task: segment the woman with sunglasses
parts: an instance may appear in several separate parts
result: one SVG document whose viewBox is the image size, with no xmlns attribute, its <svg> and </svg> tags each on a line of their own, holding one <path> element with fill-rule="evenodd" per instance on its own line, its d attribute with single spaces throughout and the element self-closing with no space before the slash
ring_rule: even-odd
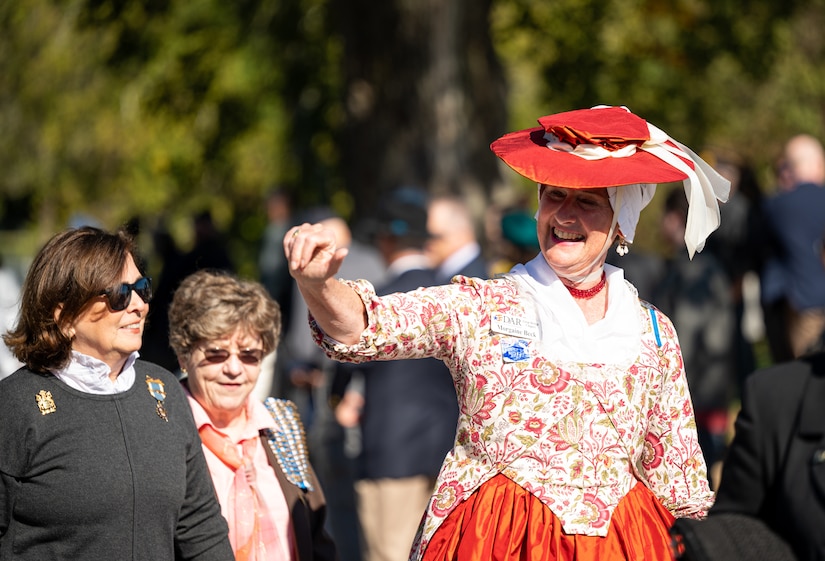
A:
<svg viewBox="0 0 825 561">
<path fill-rule="evenodd" d="M 269 397 L 263 404 L 250 396 L 260 375 L 262 358 L 276 348 L 280 332 L 281 319 L 279 307 L 260 283 L 243 280 L 224 272 L 201 270 L 184 279 L 176 291 L 169 310 L 170 342 L 178 358 L 195 421 L 202 439 L 204 452 L 223 513 L 229 524 L 230 541 L 238 561 L 295 560 L 337 560 L 336 548 L 324 528 L 327 504 L 308 458 L 304 431 L 294 403 Z"/>
<path fill-rule="evenodd" d="M 6 343 L 24 366 L 0 384 L 0 558 L 19 560 L 67 559 L 152 561 L 160 559 L 226 561 L 233 559 L 226 522 L 221 516 L 186 397 L 173 374 L 157 366 L 137 359 L 151 295 L 151 280 L 140 271 L 133 241 L 125 232 L 111 233 L 85 226 L 56 234 L 36 255 L 24 281 L 20 315 L 16 326 L 3 336 Z"/>
</svg>

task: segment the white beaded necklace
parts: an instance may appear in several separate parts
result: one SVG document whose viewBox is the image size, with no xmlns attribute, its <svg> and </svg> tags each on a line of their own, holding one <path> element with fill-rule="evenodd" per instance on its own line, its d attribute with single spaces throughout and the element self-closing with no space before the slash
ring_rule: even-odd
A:
<svg viewBox="0 0 825 561">
<path fill-rule="evenodd" d="M 268 443 L 282 470 L 289 481 L 305 491 L 314 491 L 309 477 L 310 467 L 304 429 L 294 405 L 291 402 L 270 397 L 265 400 L 264 404 L 275 421 L 276 429 L 265 429 L 264 433 Z"/>
</svg>

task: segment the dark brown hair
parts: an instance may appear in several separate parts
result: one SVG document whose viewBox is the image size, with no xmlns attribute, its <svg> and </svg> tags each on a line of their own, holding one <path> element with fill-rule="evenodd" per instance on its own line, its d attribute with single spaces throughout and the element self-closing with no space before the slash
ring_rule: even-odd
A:
<svg viewBox="0 0 825 561">
<path fill-rule="evenodd" d="M 110 233 L 94 227 L 83 227 L 66 230 L 53 236 L 38 253 L 31 264 L 23 284 L 20 313 L 17 325 L 2 337 L 15 356 L 31 370 L 41 372 L 63 368 L 71 357 L 72 340 L 67 329 L 82 313 L 92 300 L 120 282 L 123 269 L 130 255 L 134 258 L 136 265 L 140 267 L 132 237 L 124 231 Z M 60 314 L 55 318 L 58 308 Z"/>
<path fill-rule="evenodd" d="M 231 335 L 239 327 L 250 334 L 260 337 L 265 355 L 274 350 L 278 343 L 281 329 L 281 315 L 279 306 L 260 283 L 241 279 L 226 272 L 214 270 L 199 270 L 184 279 L 175 292 L 169 311 L 170 343 L 179 358 L 187 357 L 198 343 Z"/>
</svg>

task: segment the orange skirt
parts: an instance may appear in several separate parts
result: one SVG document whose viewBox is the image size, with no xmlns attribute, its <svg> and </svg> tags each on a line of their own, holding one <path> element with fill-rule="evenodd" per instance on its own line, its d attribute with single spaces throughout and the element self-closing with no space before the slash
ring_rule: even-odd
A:
<svg viewBox="0 0 825 561">
<path fill-rule="evenodd" d="M 607 536 L 599 537 L 564 533 L 560 521 L 541 501 L 508 478 L 499 474 L 483 485 L 448 515 L 431 540 L 423 556 L 423 561 L 465 561 L 474 560 L 507 561 L 524 560 L 539 561 L 672 560 L 669 529 L 675 519 L 644 484 L 639 483 L 621 500 L 612 516 Z"/>
</svg>

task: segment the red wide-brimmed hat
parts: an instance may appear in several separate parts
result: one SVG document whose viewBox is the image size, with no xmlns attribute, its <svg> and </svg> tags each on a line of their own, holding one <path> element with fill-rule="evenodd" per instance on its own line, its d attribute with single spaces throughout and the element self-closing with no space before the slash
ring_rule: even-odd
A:
<svg viewBox="0 0 825 561">
<path fill-rule="evenodd" d="M 538 183 L 570 188 L 590 188 L 615 186 L 639 183 L 663 183 L 681 181 L 687 178 L 686 174 L 641 147 L 651 143 L 651 130 L 646 121 L 623 107 L 597 107 L 560 113 L 539 118 L 540 126 L 506 134 L 491 144 L 492 151 L 517 173 Z M 674 150 L 680 150 L 670 138 L 659 140 Z M 686 155 L 680 157 L 692 170 L 694 162 Z M 592 152 L 600 148 L 601 158 Z"/>
<path fill-rule="evenodd" d="M 720 215 L 717 201 L 727 201 L 730 184 L 690 149 L 674 140 L 661 130 L 631 112 L 625 107 L 598 106 L 592 108 L 559 113 L 537 119 L 541 126 L 505 134 L 491 144 L 492 151 L 517 173 L 540 184 L 579 189 L 649 184 L 652 190 L 657 183 L 683 182 L 689 206 L 685 239 L 690 255 L 701 250 L 708 235 L 719 226 Z"/>
</svg>

